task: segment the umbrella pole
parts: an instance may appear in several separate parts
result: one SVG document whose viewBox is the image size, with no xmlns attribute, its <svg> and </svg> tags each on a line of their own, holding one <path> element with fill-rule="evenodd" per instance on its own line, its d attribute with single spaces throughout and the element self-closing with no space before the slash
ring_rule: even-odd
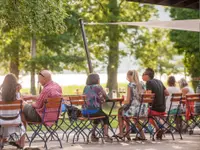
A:
<svg viewBox="0 0 200 150">
<path fill-rule="evenodd" d="M 84 44 L 84 46 L 86 54 L 88 65 L 89 69 L 89 73 L 92 73 L 93 71 L 92 65 L 90 57 L 90 54 L 87 43 L 86 35 L 84 27 L 84 23 L 82 19 L 79 19 L 80 26 L 81 28 L 82 36 Z"/>
</svg>

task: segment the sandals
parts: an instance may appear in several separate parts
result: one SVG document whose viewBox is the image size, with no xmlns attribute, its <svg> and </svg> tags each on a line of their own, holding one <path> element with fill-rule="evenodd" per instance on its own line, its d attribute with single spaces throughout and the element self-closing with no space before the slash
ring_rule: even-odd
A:
<svg viewBox="0 0 200 150">
<path fill-rule="evenodd" d="M 131 141 L 131 137 L 130 136 L 126 136 L 127 140 L 130 141 Z"/>
<path fill-rule="evenodd" d="M 136 137 L 131 140 L 138 141 L 146 141 L 148 139 L 140 137 Z"/>
<path fill-rule="evenodd" d="M 8 143 L 11 145 L 17 147 L 17 149 L 23 149 L 23 147 L 22 147 L 18 144 L 15 142 L 12 141 Z"/>
<path fill-rule="evenodd" d="M 124 137 L 118 134 L 116 134 L 111 137 L 113 137 L 118 138 L 122 140 Z"/>
<path fill-rule="evenodd" d="M 113 139 L 107 135 L 105 135 L 104 138 L 105 142 L 107 142 L 112 143 L 113 141 Z"/>
<path fill-rule="evenodd" d="M 158 140 L 162 140 L 162 135 L 163 137 L 164 130 L 159 130 L 157 134 L 156 135 L 156 139 Z"/>
<path fill-rule="evenodd" d="M 91 141 L 94 142 L 99 142 L 99 138 L 94 135 L 91 135 Z"/>
</svg>

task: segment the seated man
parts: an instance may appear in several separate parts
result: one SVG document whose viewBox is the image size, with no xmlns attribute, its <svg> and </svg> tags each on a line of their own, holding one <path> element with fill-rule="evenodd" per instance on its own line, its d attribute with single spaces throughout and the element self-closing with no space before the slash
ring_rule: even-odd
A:
<svg viewBox="0 0 200 150">
<path fill-rule="evenodd" d="M 149 110 L 149 113 L 151 113 L 151 115 L 164 115 L 165 113 L 166 105 L 165 96 L 169 96 L 169 94 L 165 87 L 161 81 L 157 79 L 154 79 L 154 73 L 153 69 L 149 68 L 147 68 L 143 74 L 143 80 L 146 81 L 146 90 L 149 90 L 153 93 L 155 93 L 155 97 L 153 102 L 152 105 L 151 110 Z M 158 132 L 159 128 L 157 124 L 152 121 L 151 122 Z M 162 131 L 157 133 L 157 138 L 160 139 L 162 138 Z"/>
<path fill-rule="evenodd" d="M 51 74 L 48 70 L 42 70 L 38 75 L 38 79 L 39 83 L 43 86 L 43 88 L 39 96 L 23 96 L 23 99 L 26 100 L 36 100 L 36 102 L 32 104 L 25 104 L 23 111 L 24 116 L 26 120 L 26 121 L 33 122 L 41 122 L 42 114 L 43 116 L 44 107 L 44 103 L 47 98 L 52 98 L 61 97 L 62 95 L 62 90 L 60 86 L 56 83 L 52 81 Z M 48 121 L 49 118 L 50 120 L 57 117 L 57 115 L 56 113 L 52 114 L 52 113 L 47 114 L 49 113 L 45 114 L 45 121 Z M 51 124 L 50 122 L 49 126 Z M 47 124 L 48 126 L 48 123 Z"/>
</svg>

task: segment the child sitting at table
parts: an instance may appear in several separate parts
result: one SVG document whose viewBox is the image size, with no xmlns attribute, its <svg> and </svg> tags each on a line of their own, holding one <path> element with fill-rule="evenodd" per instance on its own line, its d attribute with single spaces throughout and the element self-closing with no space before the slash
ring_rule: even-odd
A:
<svg viewBox="0 0 200 150">
<path fill-rule="evenodd" d="M 84 89 L 83 94 L 86 95 L 86 103 L 83 107 L 82 109 L 82 113 L 84 117 L 97 117 L 104 116 L 104 118 L 100 119 L 94 120 L 94 126 L 91 138 L 92 143 L 93 142 L 98 142 L 98 137 L 96 137 L 95 132 L 96 129 L 100 121 L 102 120 L 104 124 L 104 138 L 106 142 L 112 142 L 112 138 L 109 137 L 108 132 L 109 119 L 106 113 L 102 110 L 101 106 L 103 102 L 105 102 L 108 98 L 108 97 L 103 89 L 100 84 L 100 78 L 98 74 L 97 74 L 91 73 L 93 74 L 89 74 L 87 79 L 85 88 Z"/>
<path fill-rule="evenodd" d="M 135 70 L 129 70 L 127 73 L 127 79 L 129 82 L 127 90 L 127 96 L 125 102 L 124 100 L 124 104 L 120 109 L 119 107 L 118 114 L 119 130 L 119 134 L 117 134 L 117 137 L 122 139 L 125 135 L 128 140 L 131 140 L 130 137 L 129 133 L 130 129 L 129 121 L 128 117 L 134 117 L 138 116 L 140 104 L 140 95 L 143 91 L 141 83 L 139 80 L 138 72 Z M 141 126 L 138 125 L 140 124 L 136 124 L 137 127 L 140 131 L 140 137 L 136 137 L 137 140 L 145 140 L 145 136 L 143 130 L 141 130 Z M 146 107 L 142 105 L 139 116 L 143 116 L 147 115 L 147 111 Z M 126 123 L 126 133 L 124 136 L 123 129 L 124 123 Z"/>
</svg>

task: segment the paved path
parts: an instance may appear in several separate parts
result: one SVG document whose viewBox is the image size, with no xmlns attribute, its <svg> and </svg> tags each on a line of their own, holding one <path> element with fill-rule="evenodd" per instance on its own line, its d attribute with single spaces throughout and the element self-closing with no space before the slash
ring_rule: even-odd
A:
<svg viewBox="0 0 200 150">
<path fill-rule="evenodd" d="M 200 150 L 200 135 L 198 134 L 190 136 L 186 134 L 183 135 L 183 140 L 180 140 L 178 135 L 175 135 L 175 139 L 177 139 L 173 141 L 170 135 L 166 135 L 166 137 L 161 141 L 152 141 L 148 140 L 144 142 L 137 142 L 133 141 L 129 142 L 117 142 L 101 144 L 101 142 L 97 143 L 91 143 L 87 144 L 79 143 L 73 145 L 69 143 L 67 143 L 63 140 L 62 142 L 63 146 L 63 150 L 110 150 Z M 48 143 L 49 150 L 60 150 L 59 145 L 57 142 L 53 141 Z M 38 147 L 42 150 L 45 149 L 41 147 L 43 147 L 43 143 L 38 141 L 33 143 L 33 147 Z M 5 150 L 14 150 L 14 147 L 7 146 L 6 145 Z M 28 146 L 28 142 L 26 145 Z"/>
</svg>

